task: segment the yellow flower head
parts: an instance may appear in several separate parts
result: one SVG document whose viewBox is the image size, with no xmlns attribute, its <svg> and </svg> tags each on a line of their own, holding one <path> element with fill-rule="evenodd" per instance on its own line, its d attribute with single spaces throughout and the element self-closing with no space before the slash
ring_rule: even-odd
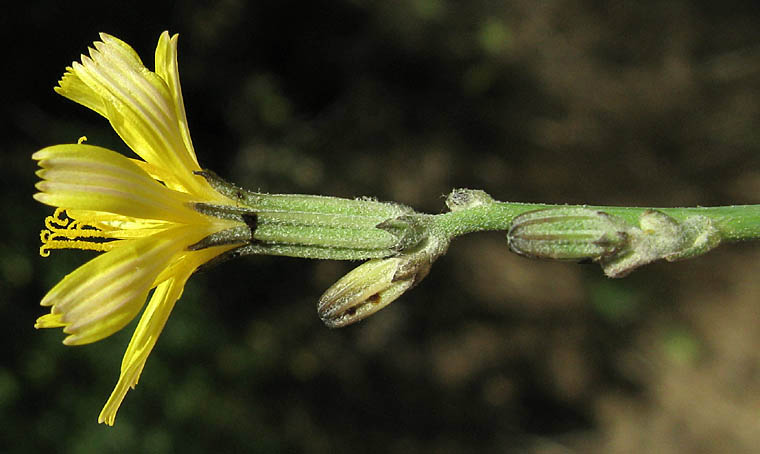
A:
<svg viewBox="0 0 760 454">
<path fill-rule="evenodd" d="M 66 276 L 42 299 L 41 304 L 52 309 L 37 320 L 36 328 L 62 327 L 67 336 L 63 344 L 76 345 L 97 341 L 121 329 L 139 313 L 152 289 L 151 295 L 123 359 L 119 379 L 98 420 L 112 426 L 117 411 L 128 389 L 136 385 L 144 364 L 187 280 L 198 266 L 239 245 L 235 243 L 198 249 L 189 247 L 209 236 L 228 229 L 242 227 L 239 221 L 206 215 L 193 208 L 195 203 L 236 206 L 235 202 L 213 189 L 205 179 L 197 174 L 200 170 L 189 134 L 177 69 L 177 37 L 164 32 L 159 39 L 155 55 L 155 72 L 147 69 L 130 46 L 114 37 L 103 33 L 88 54 L 69 67 L 56 88 L 56 92 L 99 113 L 106 118 L 124 141 L 141 159 L 131 159 L 108 149 L 81 143 L 51 146 L 35 153 L 33 157 L 40 164 L 37 200 L 58 209 L 46 220 L 40 252 L 45 257 L 51 249 L 71 248 L 105 251 Z"/>
</svg>

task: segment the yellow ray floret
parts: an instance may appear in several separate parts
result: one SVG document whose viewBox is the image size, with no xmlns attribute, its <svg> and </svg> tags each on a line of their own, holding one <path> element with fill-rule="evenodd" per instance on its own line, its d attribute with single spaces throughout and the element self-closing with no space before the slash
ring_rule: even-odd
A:
<svg viewBox="0 0 760 454">
<path fill-rule="evenodd" d="M 43 297 L 41 304 L 50 308 L 51 312 L 38 318 L 35 328 L 63 328 L 66 345 L 77 345 L 97 341 L 123 328 L 141 311 L 149 294 L 153 292 L 123 359 L 119 379 L 98 420 L 112 426 L 117 411 L 128 389 L 134 387 L 149 355 L 188 279 L 198 266 L 237 246 L 233 244 L 189 251 L 190 246 L 210 235 L 240 225 L 238 221 L 205 215 L 193 209 L 195 203 L 234 205 L 232 201 L 213 189 L 206 180 L 194 173 L 200 170 L 189 134 L 177 69 L 177 37 L 164 32 L 160 37 L 156 51 L 156 72 L 148 70 L 131 47 L 110 35 L 102 34 L 88 54 L 69 67 L 56 88 L 56 92 L 97 112 L 106 118 L 125 142 L 142 160 L 131 159 L 108 149 L 81 143 L 50 146 L 32 155 L 39 164 L 36 200 L 56 208 L 55 213 L 47 218 L 41 236 L 40 254 L 47 257 L 52 249 L 87 249 L 103 252 L 65 277 Z"/>
<path fill-rule="evenodd" d="M 121 40 L 104 33 L 100 35 L 102 41 L 94 43 L 94 49 L 90 49 L 89 56 L 82 55 L 81 62 L 75 62 L 69 67 L 56 88 L 56 92 L 97 112 L 106 117 L 119 135 L 131 149 L 147 162 L 155 166 L 172 170 L 170 179 L 164 182 L 170 187 L 183 189 L 187 192 L 209 195 L 213 193 L 204 180 L 193 176 L 192 172 L 200 169 L 190 139 L 179 82 L 177 66 L 177 36 L 170 38 L 168 32 L 161 35 L 156 51 L 157 72 L 149 71 L 132 48 Z"/>
<path fill-rule="evenodd" d="M 40 192 L 34 195 L 35 199 L 48 205 L 118 214 L 143 219 L 150 219 L 184 223 L 192 223 L 198 220 L 201 216 L 186 205 L 194 198 L 190 194 L 169 189 L 154 179 L 131 160 L 116 152 L 96 146 L 81 144 L 70 144 L 47 147 L 33 154 L 32 158 L 39 161 L 41 169 L 36 172 L 42 180 L 35 186 Z"/>
</svg>

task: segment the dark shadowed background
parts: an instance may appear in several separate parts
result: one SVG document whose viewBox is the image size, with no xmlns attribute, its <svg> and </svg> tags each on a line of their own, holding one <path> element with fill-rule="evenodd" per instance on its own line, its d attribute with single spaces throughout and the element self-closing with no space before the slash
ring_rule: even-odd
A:
<svg viewBox="0 0 760 454">
<path fill-rule="evenodd" d="M 180 34 L 179 65 L 191 132 L 201 164 L 246 187 L 271 192 L 297 192 L 394 200 L 434 214 L 444 210 L 443 196 L 456 187 L 481 188 L 499 200 L 661 206 L 760 203 L 760 13 L 756 2 L 447 1 L 443 0 L 222 2 L 26 2 L 22 9 L 2 12 L 3 84 L 1 155 L 3 232 L 0 247 L 0 345 L 0 452 L 203 452 L 536 453 L 752 453 L 760 446 L 760 244 L 728 245 L 692 261 L 647 266 L 622 280 L 606 280 L 597 266 L 527 261 L 508 252 L 502 232 L 457 239 L 421 285 L 367 321 L 338 331 L 324 328 L 315 312 L 317 297 L 352 265 L 274 257 L 243 258 L 193 276 L 148 362 L 138 387 L 128 394 L 112 429 L 95 422 L 112 388 L 134 324 L 109 339 L 83 347 L 63 347 L 61 330 L 34 331 L 33 321 L 46 311 L 37 304 L 48 289 L 92 254 L 64 250 L 44 259 L 37 255 L 43 218 L 53 210 L 32 201 L 35 165 L 29 156 L 39 148 L 88 136 L 90 143 L 130 153 L 102 118 L 51 91 L 66 67 L 104 30 L 132 44 L 152 69 L 155 44 L 164 28 Z"/>
</svg>

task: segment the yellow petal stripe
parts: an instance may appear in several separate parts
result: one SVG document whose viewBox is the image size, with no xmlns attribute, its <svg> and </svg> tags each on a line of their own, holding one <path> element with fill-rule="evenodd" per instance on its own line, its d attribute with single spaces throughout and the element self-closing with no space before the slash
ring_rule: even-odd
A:
<svg viewBox="0 0 760 454">
<path fill-rule="evenodd" d="M 177 222 L 193 222 L 199 219 L 198 213 L 185 206 L 191 199 L 187 194 L 171 190 L 157 182 L 129 159 L 113 151 L 96 146 L 80 144 L 50 146 L 35 153 L 32 157 L 38 161 L 41 168 L 36 174 L 42 179 L 36 186 L 40 193 L 34 195 L 38 201 L 52 206 L 108 212 L 125 216 L 147 219 L 158 219 Z"/>
<path fill-rule="evenodd" d="M 160 36 L 155 55 L 156 73 L 164 80 L 167 85 L 172 98 L 178 122 L 178 129 L 185 145 L 185 150 L 197 166 L 198 163 L 190 135 L 186 115 L 179 77 L 177 54 L 178 35 L 176 34 L 170 38 L 169 33 L 165 31 Z"/>
</svg>

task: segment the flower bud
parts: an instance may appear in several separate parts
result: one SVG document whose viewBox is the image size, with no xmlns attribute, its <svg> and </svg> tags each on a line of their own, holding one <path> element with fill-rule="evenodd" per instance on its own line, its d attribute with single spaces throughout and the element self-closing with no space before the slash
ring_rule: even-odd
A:
<svg viewBox="0 0 760 454">
<path fill-rule="evenodd" d="M 493 203 L 494 201 L 492 197 L 484 191 L 480 190 L 464 189 L 455 189 L 447 196 L 446 203 L 447 207 L 452 211 L 459 211 Z"/>
<path fill-rule="evenodd" d="M 318 305 L 318 313 L 323 322 L 331 328 L 342 327 L 362 319 L 376 312 L 389 304 L 411 287 L 414 282 L 414 278 L 394 279 L 402 263 L 402 259 L 397 257 L 382 259 L 373 259 L 364 263 L 347 274 L 327 290 L 320 299 Z"/>
<path fill-rule="evenodd" d="M 348 273 L 328 289 L 320 298 L 317 309 L 320 318 L 330 328 L 342 327 L 366 318 L 388 305 L 422 280 L 428 274 L 433 262 L 445 251 L 448 245 L 448 240 L 435 237 L 426 237 L 420 247 L 398 256 L 369 260 Z"/>
<path fill-rule="evenodd" d="M 626 244 L 629 227 L 624 220 L 597 210 L 578 207 L 557 207 L 526 212 L 516 217 L 507 235 L 510 249 L 518 254 L 532 258 L 568 260 L 597 260 L 615 253 Z"/>
<path fill-rule="evenodd" d="M 627 222 L 620 217 L 593 209 L 580 207 L 556 207 L 527 212 L 516 217 L 508 233 L 509 248 L 521 255 L 533 258 L 569 260 L 589 260 L 599 263 L 608 277 L 616 278 L 623 277 L 639 267 L 661 259 L 673 261 L 705 253 L 718 245 L 721 240 L 720 232 L 709 218 L 697 215 L 681 219 L 676 219 L 661 211 L 649 209 L 640 214 L 637 224 Z"/>
<path fill-rule="evenodd" d="M 661 259 L 674 261 L 702 254 L 716 247 L 721 241 L 720 233 L 709 218 L 701 216 L 691 216 L 682 220 L 677 220 L 663 212 L 650 209 L 641 214 L 639 218 L 639 226 L 629 229 L 628 245 L 618 253 L 600 260 L 601 265 L 606 275 L 615 278 L 624 277 L 636 268 Z"/>
</svg>

